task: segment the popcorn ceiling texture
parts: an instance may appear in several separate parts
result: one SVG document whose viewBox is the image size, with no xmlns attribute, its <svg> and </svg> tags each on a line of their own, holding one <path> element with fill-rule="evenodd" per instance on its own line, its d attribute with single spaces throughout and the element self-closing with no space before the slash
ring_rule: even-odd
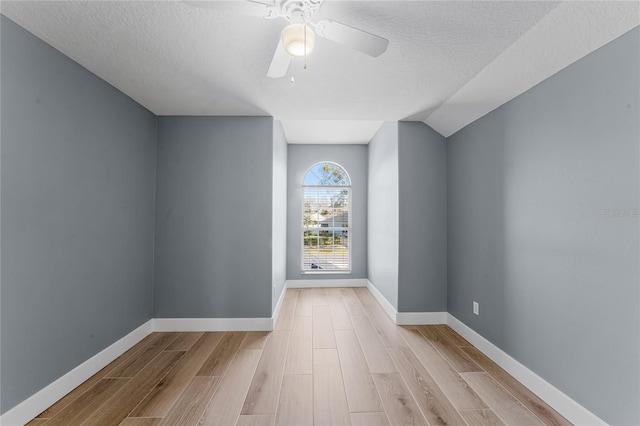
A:
<svg viewBox="0 0 640 426">
<path fill-rule="evenodd" d="M 179 1 L 119 1 L 21 2 L 2 1 L 2 13 L 158 115 L 270 115 L 283 121 L 284 128 L 296 129 L 295 140 L 305 142 L 299 120 L 332 120 L 318 124 L 326 129 L 327 137 L 314 136 L 313 142 L 361 142 L 371 134 L 371 121 L 422 120 L 446 137 L 640 23 L 638 2 L 424 1 L 326 1 L 315 18 L 329 18 L 390 39 L 388 51 L 375 59 L 318 36 L 314 52 L 309 56 L 307 71 L 297 59 L 287 77 L 272 80 L 265 75 L 285 22 L 191 7 Z"/>
</svg>

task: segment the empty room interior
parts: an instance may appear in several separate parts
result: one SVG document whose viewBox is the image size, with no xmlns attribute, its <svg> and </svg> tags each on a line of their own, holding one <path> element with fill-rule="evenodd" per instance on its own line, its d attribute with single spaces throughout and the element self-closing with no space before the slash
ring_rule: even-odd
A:
<svg viewBox="0 0 640 426">
<path fill-rule="evenodd" d="M 640 3 L 636 1 L 416 1 L 258 0 L 210 1 L 3 1 L 0 5 L 0 207 L 0 424 L 5 425 L 481 425 L 640 425 Z"/>
</svg>

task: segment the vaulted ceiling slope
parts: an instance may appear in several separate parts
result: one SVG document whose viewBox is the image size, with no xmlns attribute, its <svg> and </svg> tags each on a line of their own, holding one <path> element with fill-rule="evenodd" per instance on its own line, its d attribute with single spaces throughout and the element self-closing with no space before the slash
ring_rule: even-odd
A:
<svg viewBox="0 0 640 426">
<path fill-rule="evenodd" d="M 83 1 L 1 1 L 2 13 L 158 115 L 270 115 L 282 120 L 290 143 L 367 143 L 382 121 L 410 120 L 423 121 L 446 137 L 639 24 L 640 10 L 638 1 L 339 1 L 325 0 L 316 17 L 330 18 L 389 39 L 388 51 L 375 59 L 326 39 L 318 38 L 305 71 L 300 60 L 295 60 L 287 78 L 272 79 L 265 76 L 285 21 L 191 7 L 181 1 Z"/>
</svg>

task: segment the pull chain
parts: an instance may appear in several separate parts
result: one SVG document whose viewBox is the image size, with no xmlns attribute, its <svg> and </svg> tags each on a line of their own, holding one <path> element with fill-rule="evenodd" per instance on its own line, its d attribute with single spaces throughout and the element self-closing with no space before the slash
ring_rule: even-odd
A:
<svg viewBox="0 0 640 426">
<path fill-rule="evenodd" d="M 304 30 L 304 68 L 306 71 L 307 67 L 307 29 L 306 20 L 303 20 Z"/>
</svg>

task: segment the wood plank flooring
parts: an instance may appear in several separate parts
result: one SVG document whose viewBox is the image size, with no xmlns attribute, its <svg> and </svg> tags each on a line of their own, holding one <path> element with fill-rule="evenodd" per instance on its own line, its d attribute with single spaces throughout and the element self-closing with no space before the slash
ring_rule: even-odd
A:
<svg viewBox="0 0 640 426">
<path fill-rule="evenodd" d="M 37 417 L 28 425 L 165 425 L 294 426 L 317 425 L 566 425 L 570 423 L 447 326 L 395 326 L 366 288 L 288 289 L 274 332 L 153 333 Z"/>
</svg>

